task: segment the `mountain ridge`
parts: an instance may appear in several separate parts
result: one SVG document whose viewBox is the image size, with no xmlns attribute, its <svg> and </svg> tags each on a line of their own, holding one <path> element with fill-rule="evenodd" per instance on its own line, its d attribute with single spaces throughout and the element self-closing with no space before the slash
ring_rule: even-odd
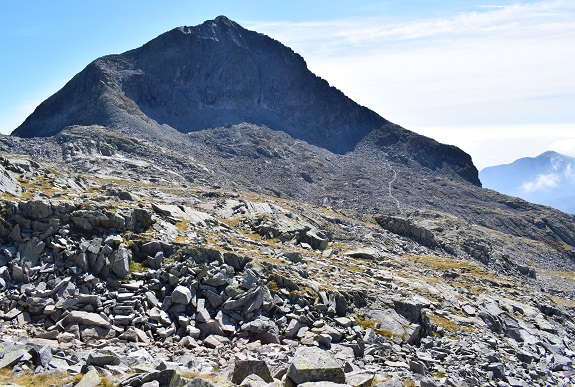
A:
<svg viewBox="0 0 575 387">
<path fill-rule="evenodd" d="M 79 125 L 99 125 L 132 135 L 138 134 L 143 137 L 154 136 L 166 141 L 165 132 L 172 128 L 184 133 L 246 122 L 265 126 L 339 154 L 350 152 L 371 133 L 380 132 L 381 147 L 417 142 L 419 147 L 428 151 L 431 162 L 422 157 L 417 158 L 422 165 L 435 169 L 451 165 L 462 178 L 476 185 L 480 183 L 470 157 L 461 150 L 434 142 L 391 123 L 367 108 L 359 105 L 322 79 L 309 71 L 303 58 L 279 42 L 262 34 L 248 30 L 222 16 L 194 27 L 179 27 L 165 33 L 136 49 L 96 59 L 55 94 L 40 105 L 12 134 L 20 137 L 51 136 L 68 126 Z M 403 152 L 410 158 L 409 154 L 418 150 L 403 145 Z"/>
</svg>

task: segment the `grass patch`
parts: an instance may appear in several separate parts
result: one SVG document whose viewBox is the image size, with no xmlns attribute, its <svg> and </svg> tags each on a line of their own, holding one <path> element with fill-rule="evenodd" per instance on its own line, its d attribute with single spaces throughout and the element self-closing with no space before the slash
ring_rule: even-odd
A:
<svg viewBox="0 0 575 387">
<path fill-rule="evenodd" d="M 36 375 L 32 373 L 26 373 L 15 376 L 13 372 L 9 369 L 0 369 L 0 383 L 14 383 L 23 387 L 42 386 L 61 387 L 70 382 L 72 378 L 67 373 L 51 374 L 50 375 L 44 374 L 40 374 Z"/>
<path fill-rule="evenodd" d="M 215 373 L 210 373 L 190 372 L 184 372 L 180 374 L 182 378 L 183 378 L 187 380 L 192 380 L 198 378 L 211 382 L 213 384 L 217 383 L 219 380 L 218 375 Z"/>
<path fill-rule="evenodd" d="M 376 320 L 367 320 L 363 318 L 357 316 L 356 320 L 357 324 L 363 328 L 364 329 L 368 329 L 368 328 L 372 329 L 375 333 L 388 339 L 389 340 L 393 340 L 391 339 L 395 338 L 400 336 L 392 332 L 388 330 L 384 329 L 378 329 L 377 330 L 376 325 L 380 322 Z"/>
<path fill-rule="evenodd" d="M 418 263 L 419 264 L 423 264 L 437 271 L 446 271 L 453 270 L 459 272 L 462 276 L 481 279 L 494 282 L 493 283 L 505 282 L 498 278 L 492 273 L 480 266 L 466 261 L 459 260 L 452 258 L 448 258 L 433 256 L 408 255 L 410 254 L 402 256 L 405 258 Z"/>
<path fill-rule="evenodd" d="M 433 323 L 440 327 L 449 332 L 463 331 L 470 332 L 474 329 L 470 327 L 463 327 L 448 319 L 442 316 L 440 316 L 430 313 L 427 314 L 427 315 L 432 323 Z"/>
<path fill-rule="evenodd" d="M 129 273 L 139 273 L 146 272 L 148 269 L 141 263 L 134 260 L 131 260 L 129 267 Z"/>
<path fill-rule="evenodd" d="M 560 305 L 562 305 L 568 307 L 575 308 L 575 300 L 567 299 L 555 296 L 550 296 L 549 298 L 554 302 Z"/>
<path fill-rule="evenodd" d="M 188 239 L 186 237 L 179 235 L 177 235 L 174 240 L 174 242 L 179 243 L 184 243 L 188 242 Z"/>
<path fill-rule="evenodd" d="M 547 273 L 552 276 L 556 276 L 561 277 L 561 278 L 566 280 L 575 281 L 575 272 L 573 271 L 548 271 Z"/>
<path fill-rule="evenodd" d="M 233 217 L 225 219 L 226 218 L 221 218 L 217 217 L 218 221 L 219 221 L 224 224 L 231 228 L 236 228 L 240 222 L 242 220 L 238 217 Z"/>
<path fill-rule="evenodd" d="M 185 219 L 183 219 L 175 224 L 178 231 L 183 232 L 187 232 L 189 228 L 189 220 Z"/>
</svg>

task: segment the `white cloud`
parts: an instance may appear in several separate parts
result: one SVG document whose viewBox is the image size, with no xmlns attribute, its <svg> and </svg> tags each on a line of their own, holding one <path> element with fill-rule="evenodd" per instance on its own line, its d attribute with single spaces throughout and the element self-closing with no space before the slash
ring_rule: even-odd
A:
<svg viewBox="0 0 575 387">
<path fill-rule="evenodd" d="M 375 16 L 369 19 L 347 19 L 324 22 L 290 23 L 255 23 L 250 27 L 271 35 L 303 55 L 312 70 L 361 104 L 373 109 L 381 115 L 409 129 L 420 126 L 492 125 L 514 123 L 575 122 L 573 110 L 575 103 L 575 1 L 541 1 L 532 3 L 500 7 L 478 8 L 474 11 L 441 18 L 401 21 Z"/>
<path fill-rule="evenodd" d="M 536 191 L 547 190 L 557 187 L 561 179 L 558 174 L 543 174 L 537 176 L 535 180 L 523 183 L 521 187 L 522 190 L 528 193 Z"/>
<path fill-rule="evenodd" d="M 559 138 L 554 141 L 549 145 L 549 149 L 555 150 L 556 152 L 567 155 L 574 156 L 575 158 L 575 124 L 571 132 L 572 133 L 570 137 L 563 138 Z"/>
<path fill-rule="evenodd" d="M 575 184 L 575 170 L 570 163 L 565 164 L 560 158 L 551 158 L 551 167 L 554 172 L 538 175 L 533 181 L 529 181 L 522 184 L 521 189 L 527 193 L 532 193 L 536 191 L 547 191 L 557 187 L 565 183 L 570 184 Z"/>
</svg>

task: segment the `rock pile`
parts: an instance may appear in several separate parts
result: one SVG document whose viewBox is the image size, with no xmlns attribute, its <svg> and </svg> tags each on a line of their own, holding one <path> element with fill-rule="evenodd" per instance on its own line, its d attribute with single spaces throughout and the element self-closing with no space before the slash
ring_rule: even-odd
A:
<svg viewBox="0 0 575 387">
<path fill-rule="evenodd" d="M 195 206 L 124 201 L 114 200 L 42 199 L 3 201 L 1 212 L 0 335 L 5 338 L 0 351 L 0 368 L 11 369 L 13 378 L 26 373 L 43 374 L 58 372 L 82 376 L 67 385 L 92 386 L 110 381 L 119 386 L 202 386 L 232 384 L 248 386 L 304 385 L 395 386 L 401 379 L 422 386 L 506 385 L 527 386 L 569 383 L 574 377 L 573 360 L 575 347 L 571 338 L 575 330 L 571 312 L 535 293 L 524 299 L 504 280 L 500 280 L 472 265 L 445 258 L 427 258 L 404 254 L 408 251 L 430 254 L 432 250 L 409 239 L 401 240 L 380 233 L 377 223 L 372 226 L 326 216 L 328 223 L 284 209 L 277 204 L 243 201 L 233 197 L 197 199 Z M 438 273 L 424 267 L 450 267 Z M 377 243 L 373 235 L 389 243 Z M 487 286 L 490 292 L 477 292 Z"/>
</svg>

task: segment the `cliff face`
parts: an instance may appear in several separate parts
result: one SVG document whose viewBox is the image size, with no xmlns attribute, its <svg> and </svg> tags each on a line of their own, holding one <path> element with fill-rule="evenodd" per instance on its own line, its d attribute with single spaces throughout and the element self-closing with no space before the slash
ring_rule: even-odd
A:
<svg viewBox="0 0 575 387">
<path fill-rule="evenodd" d="M 477 172 L 468 155 L 458 149 L 449 148 L 394 125 L 370 110 L 359 105 L 309 71 L 303 58 L 284 45 L 264 35 L 246 29 L 223 16 L 194 27 L 180 27 L 163 34 L 139 48 L 122 54 L 103 57 L 95 60 L 58 92 L 40 105 L 36 110 L 12 135 L 23 137 L 51 136 L 72 125 L 98 125 L 148 138 L 150 132 L 165 134 L 167 126 L 186 133 L 207 129 L 244 123 L 263 125 L 337 154 L 344 154 L 354 150 L 359 143 L 376 130 L 380 133 L 379 137 L 392 138 L 403 155 L 423 166 L 447 164 L 466 180 L 478 186 Z M 385 153 L 397 153 L 390 147 Z"/>
</svg>

